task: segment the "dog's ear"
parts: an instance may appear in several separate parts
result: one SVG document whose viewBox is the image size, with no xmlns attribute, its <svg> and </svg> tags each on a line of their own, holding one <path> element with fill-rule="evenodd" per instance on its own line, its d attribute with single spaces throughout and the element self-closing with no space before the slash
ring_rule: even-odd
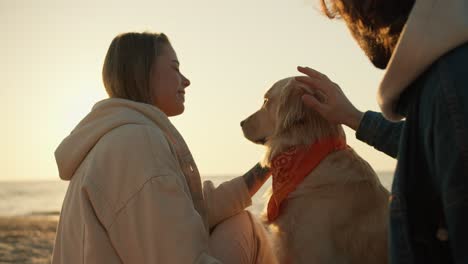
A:
<svg viewBox="0 0 468 264">
<path fill-rule="evenodd" d="M 310 110 L 306 108 L 302 101 L 302 97 L 305 93 L 303 89 L 298 85 L 294 82 L 289 82 L 287 86 L 283 90 L 280 95 L 279 105 L 278 110 L 278 125 L 277 129 L 280 131 L 288 129 L 292 127 L 296 124 L 306 122 L 307 118 L 309 114 Z"/>
</svg>

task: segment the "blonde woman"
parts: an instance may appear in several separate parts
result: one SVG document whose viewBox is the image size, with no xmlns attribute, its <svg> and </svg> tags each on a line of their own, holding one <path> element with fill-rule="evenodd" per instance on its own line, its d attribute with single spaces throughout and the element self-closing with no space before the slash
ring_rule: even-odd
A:
<svg viewBox="0 0 468 264">
<path fill-rule="evenodd" d="M 244 209 L 251 204 L 251 198 L 265 181 L 268 174 L 258 164 L 243 176 L 221 184 L 216 189 L 210 181 L 201 184 L 200 176 L 189 149 L 184 140 L 168 118 L 184 113 L 185 90 L 191 83 L 180 71 L 178 58 L 168 39 L 164 34 L 146 33 L 125 33 L 114 38 L 108 50 L 102 72 L 104 85 L 110 98 L 97 103 L 92 110 L 63 141 L 55 152 L 60 177 L 70 182 L 61 213 L 53 254 L 52 263 L 219 263 L 275 263 L 263 227 Z"/>
</svg>

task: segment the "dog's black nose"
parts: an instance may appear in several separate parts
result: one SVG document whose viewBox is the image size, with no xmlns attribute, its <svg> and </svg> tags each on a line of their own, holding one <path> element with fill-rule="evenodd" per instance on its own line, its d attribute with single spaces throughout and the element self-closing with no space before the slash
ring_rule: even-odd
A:
<svg viewBox="0 0 468 264">
<path fill-rule="evenodd" d="M 245 122 L 245 120 L 240 122 L 241 128 Z"/>
</svg>

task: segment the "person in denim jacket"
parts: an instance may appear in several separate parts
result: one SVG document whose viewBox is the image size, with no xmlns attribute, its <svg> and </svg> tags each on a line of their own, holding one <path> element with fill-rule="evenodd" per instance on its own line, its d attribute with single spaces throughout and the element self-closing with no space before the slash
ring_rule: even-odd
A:
<svg viewBox="0 0 468 264">
<path fill-rule="evenodd" d="M 312 69 L 299 67 L 300 71 L 308 76 L 295 78 L 310 88 L 321 91 L 325 98 L 320 100 L 312 95 L 305 95 L 303 101 L 331 121 L 346 125 L 355 130 L 357 138 L 398 160 L 392 188 L 390 203 L 390 263 L 468 263 L 468 0 L 418 0 L 414 1 L 394 0 L 383 1 L 367 0 L 335 0 L 322 3 L 326 14 L 330 17 L 337 15 L 343 18 L 353 35 L 376 67 L 387 69 L 378 91 L 378 101 L 383 114 L 370 111 L 362 113 L 352 105 L 338 86 L 321 73 Z"/>
</svg>

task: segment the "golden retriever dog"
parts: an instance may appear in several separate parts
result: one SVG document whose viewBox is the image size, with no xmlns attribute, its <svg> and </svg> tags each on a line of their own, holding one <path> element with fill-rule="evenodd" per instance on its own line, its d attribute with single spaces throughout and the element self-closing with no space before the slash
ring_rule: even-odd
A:
<svg viewBox="0 0 468 264">
<path fill-rule="evenodd" d="M 265 221 L 280 263 L 349 264 L 378 264 L 387 263 L 387 237 L 389 193 L 381 184 L 374 170 L 345 143 L 343 148 L 331 151 L 309 172 L 305 173 L 306 177 L 294 188 L 280 204 L 278 217 Z M 341 126 L 329 123 L 313 110 L 303 105 L 301 98 L 306 88 L 292 78 L 287 78 L 277 82 L 266 92 L 263 107 L 246 119 L 241 124 L 245 137 L 255 143 L 265 145 L 267 149 L 263 162 L 264 166 L 271 166 L 275 157 L 295 147 L 311 146 L 309 156 L 314 156 L 314 143 L 329 138 L 345 141 L 345 135 Z M 272 167 L 273 187 L 275 186 L 275 171 Z M 321 94 L 314 94 L 320 100 L 325 100 Z M 265 213 L 262 218 L 267 219 Z"/>
</svg>

